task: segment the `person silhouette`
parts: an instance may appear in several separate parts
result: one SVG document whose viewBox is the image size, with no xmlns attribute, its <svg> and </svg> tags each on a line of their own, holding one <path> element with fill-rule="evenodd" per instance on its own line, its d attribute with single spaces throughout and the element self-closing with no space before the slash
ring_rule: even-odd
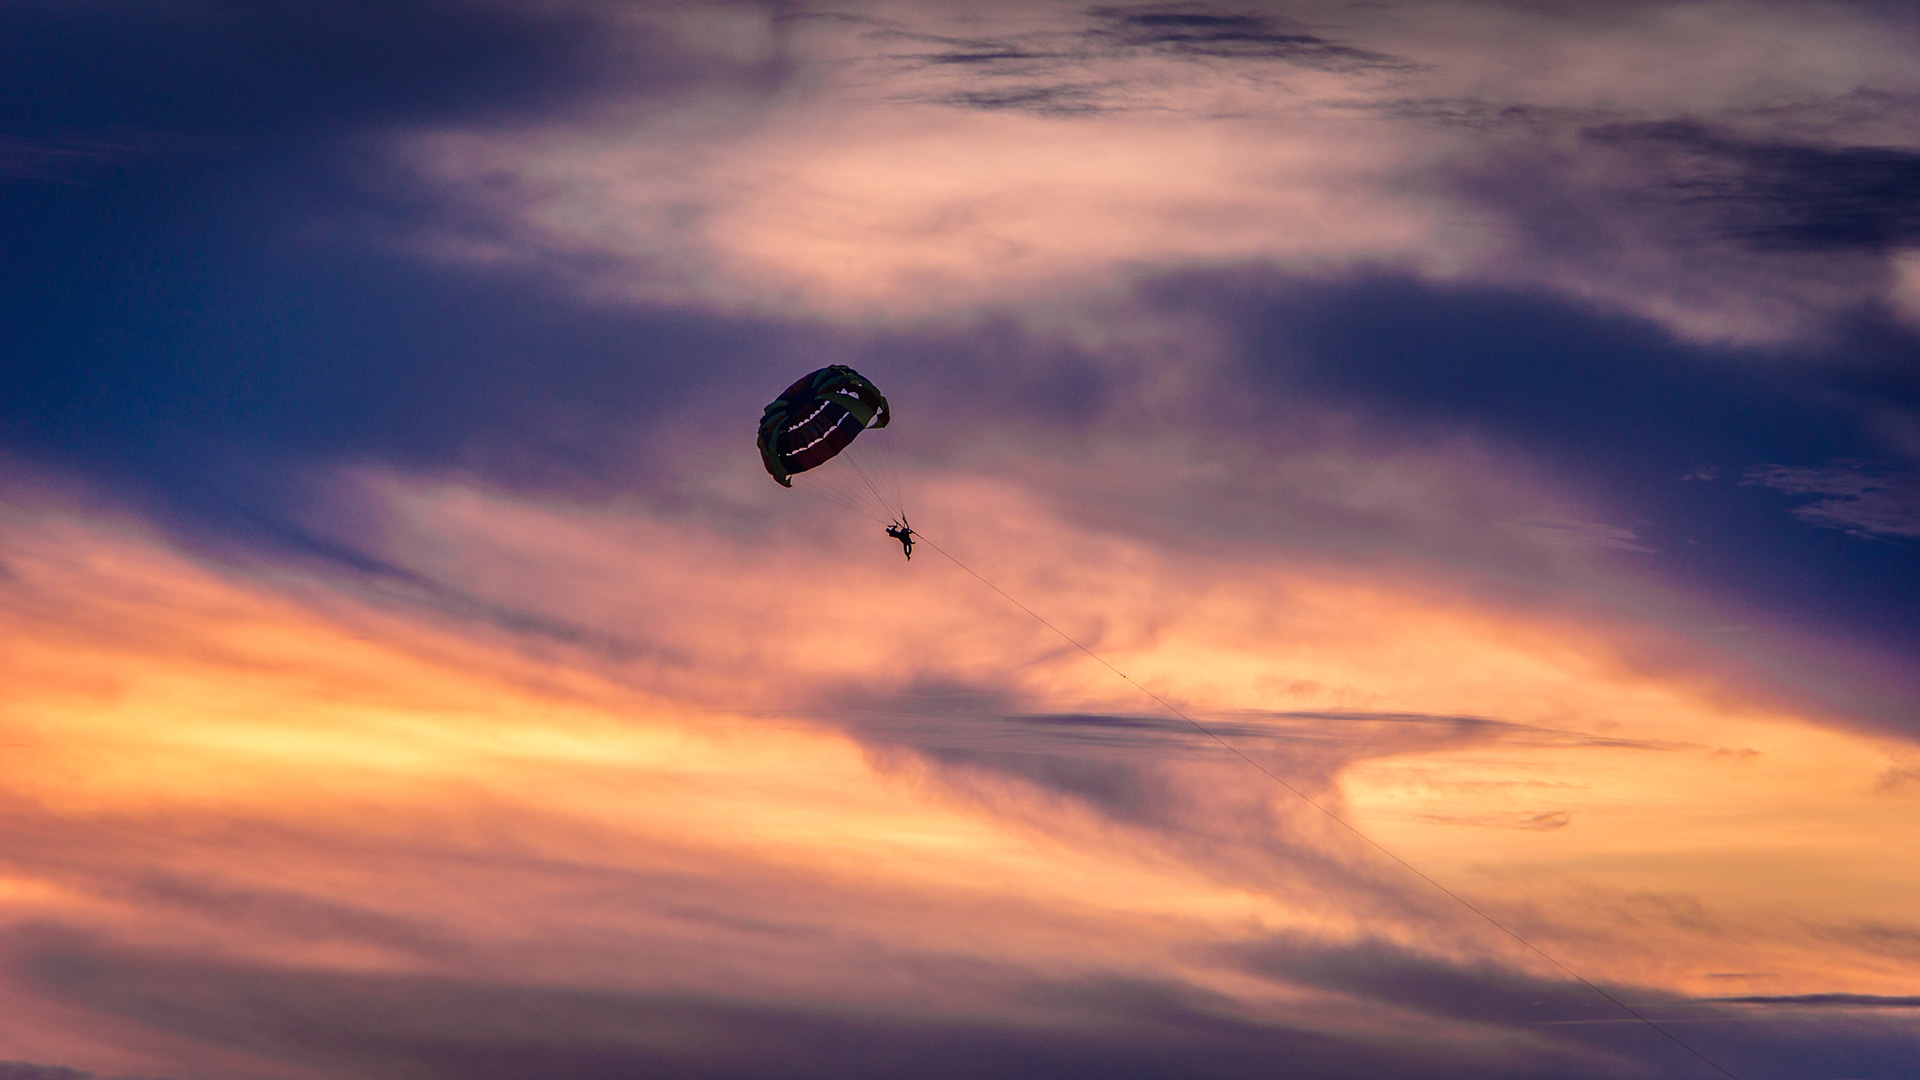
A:
<svg viewBox="0 0 1920 1080">
<path fill-rule="evenodd" d="M 903 546 L 903 554 L 910 561 L 914 539 L 914 532 L 904 521 L 896 525 L 889 525 L 886 531 L 889 536 L 900 541 Z"/>
</svg>

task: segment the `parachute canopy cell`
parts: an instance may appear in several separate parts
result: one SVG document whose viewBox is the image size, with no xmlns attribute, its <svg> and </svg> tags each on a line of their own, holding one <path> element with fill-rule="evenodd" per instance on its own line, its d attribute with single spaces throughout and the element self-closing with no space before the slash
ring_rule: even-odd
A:
<svg viewBox="0 0 1920 1080">
<path fill-rule="evenodd" d="M 792 487 L 790 476 L 824 464 L 850 445 L 864 429 L 886 427 L 890 418 L 887 400 L 871 382 L 846 365 L 833 365 L 812 372 L 793 383 L 765 409 L 759 428 L 758 446 L 768 473 L 782 485 Z"/>
</svg>

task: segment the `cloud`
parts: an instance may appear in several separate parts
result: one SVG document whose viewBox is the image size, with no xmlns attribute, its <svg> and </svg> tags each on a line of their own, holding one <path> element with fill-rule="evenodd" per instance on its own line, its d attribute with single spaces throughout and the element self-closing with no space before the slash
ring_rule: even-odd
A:
<svg viewBox="0 0 1920 1080">
<path fill-rule="evenodd" d="M 95 1080 L 93 1074 L 62 1066 L 44 1065 L 21 1061 L 0 1061 L 0 1080 Z"/>
<path fill-rule="evenodd" d="M 1905 473 L 1872 473 L 1862 463 L 1842 462 L 1816 467 L 1772 465 L 1751 467 L 1743 475 L 1743 483 L 1762 485 L 1794 495 L 1827 496 L 1789 510 L 1794 517 L 1818 527 L 1839 529 L 1866 537 L 1920 538 L 1920 475 Z"/>
<path fill-rule="evenodd" d="M 1681 207 L 1708 212 L 1711 228 L 1759 247 L 1809 251 L 1855 249 L 1892 252 L 1920 241 L 1920 152 L 1878 147 L 1827 148 L 1815 145 L 1748 141 L 1712 132 L 1695 123 L 1673 122 L 1644 127 L 1624 126 L 1591 128 L 1586 137 L 1601 141 L 1635 143 L 1668 162 L 1666 185 Z"/>
<path fill-rule="evenodd" d="M 997 33 L 982 38 L 976 14 L 903 1 L 862 5 L 856 18 L 786 19 L 780 54 L 792 92 L 756 97 L 724 86 L 646 101 L 619 98 L 527 125 L 425 125 L 395 134 L 394 159 L 457 210 L 415 238 L 416 249 L 448 260 L 540 266 L 595 294 L 882 322 L 991 307 L 1052 307 L 1146 272 L 1261 264 L 1300 276 L 1388 268 L 1430 281 L 1541 288 L 1605 310 L 1632 312 L 1702 341 L 1788 341 L 1902 294 L 1893 270 L 1910 230 L 1912 151 L 1895 120 L 1913 93 L 1911 26 L 1878 9 L 1813 21 L 1789 5 L 1744 3 L 1738 31 L 1664 4 L 1584 18 L 1553 6 L 1375 6 L 1331 36 L 1312 27 L 1333 17 L 1315 6 L 992 7 Z M 1544 83 L 1517 56 L 1553 56 L 1569 78 Z M 663 10 L 640 17 L 658 37 L 686 36 Z M 1656 55 L 1666 64 L 1626 83 L 1613 76 Z"/>
<path fill-rule="evenodd" d="M 543 986 L 506 980 L 440 979 L 389 973 L 334 974 L 215 963 L 163 950 L 141 950 L 46 927 L 10 935 L 13 965 L 28 969 L 49 991 L 210 1044 L 245 1048 L 265 1061 L 314 1069 L 325 1075 L 464 1077 L 516 1076 L 533 1067 L 548 1076 L 588 1078 L 653 1072 L 724 1077 L 868 1077 L 1017 1075 L 1142 1077 L 1178 1073 L 1204 1077 L 1258 1076 L 1283 1054 L 1301 1076 L 1332 1078 L 1373 1076 L 1383 1069 L 1418 1077 L 1577 1075 L 1589 1054 L 1537 1040 L 1520 1056 L 1499 1041 L 1465 1037 L 1441 1048 L 1386 1034 L 1363 1040 L 1233 1014 L 1205 991 L 1127 979 L 1013 981 L 1004 973 L 965 969 L 932 972 L 967 983 L 999 983 L 993 988 L 1028 1005 L 1026 1022 L 993 1016 L 953 1017 L 896 1006 L 854 1012 L 832 1007 Z"/>
<path fill-rule="evenodd" d="M 334 540 L 474 603 L 368 589 L 368 575 L 334 563 L 240 563 L 179 555 L 131 518 L 108 525 L 42 501 L 9 503 L 0 614 L 6 730 L 0 1035 L 24 1057 L 105 1073 L 249 1073 L 471 1075 L 480 1068 L 619 1075 L 645 1069 L 729 1075 L 899 1075 L 925 1054 L 1035 1074 L 1193 1069 L 1252 1076 L 1285 1052 L 1326 1076 L 1599 1075 L 1646 1050 L 1613 1025 L 1541 1023 L 1583 1014 L 1573 991 L 1508 950 L 1499 934 L 1171 718 L 955 569 L 871 554 L 873 537 L 788 507 L 746 531 L 680 508 L 583 505 L 387 473 L 361 476 L 361 512 L 338 520 Z M 1563 612 L 1521 610 L 1244 552 L 1173 551 L 1038 511 L 1005 487 L 955 479 L 938 504 L 966 517 L 984 569 L 1126 671 L 1575 969 L 1648 996 L 1696 994 L 1737 960 L 1779 976 L 1735 991 L 1895 993 L 1881 964 L 1896 923 L 1845 922 L 1880 893 L 1861 867 L 1820 862 L 1824 922 L 1781 919 L 1767 905 L 1807 910 L 1777 886 L 1811 806 L 1863 828 L 1905 829 L 1904 807 L 1862 788 L 1886 745 L 1823 728 L 1731 684 L 1637 668 L 1608 630 Z M 1678 815 L 1705 851 L 1676 879 L 1662 848 Z M 539 628 L 557 617 L 644 647 L 617 654 Z M 1728 764 L 1708 747 L 1784 743 L 1796 751 Z M 1826 1048 L 1816 1023 L 1792 1038 Z"/>
<path fill-rule="evenodd" d="M 1783 1005 L 1809 1007 L 1892 1008 L 1905 1008 L 1920 1007 L 1920 996 L 1897 996 L 1832 993 L 1794 995 L 1729 997 L 1709 1000 L 1741 1004 Z"/>
<path fill-rule="evenodd" d="M 24 180 L 73 182 L 75 176 L 102 166 L 132 160 L 152 152 L 150 148 L 135 145 L 77 138 L 31 139 L 0 135 L 0 180 Z"/>
<path fill-rule="evenodd" d="M 1377 941 L 1329 951 L 1305 942 L 1274 940 L 1235 957 L 1244 970 L 1262 980 L 1324 982 L 1359 998 L 1372 997 L 1461 1017 L 1448 1043 L 1416 1042 L 1413 1027 L 1342 1037 L 1236 1015 L 1208 994 L 1137 980 L 1037 981 L 1003 988 L 1029 1003 L 1029 1021 L 927 1015 L 899 1007 L 854 1012 L 745 1001 L 543 986 L 505 980 L 437 979 L 394 973 L 336 974 L 208 962 L 188 955 L 37 928 L 9 936 L 9 957 L 70 998 L 214 1045 L 242 1046 L 268 1067 L 304 1067 L 320 1075 L 464 1077 L 516 1076 L 531 1068 L 568 1080 L 651 1072 L 724 1077 L 959 1077 L 987 1075 L 1246 1077 L 1264 1075 L 1282 1055 L 1296 1075 L 1329 1080 L 1382 1074 L 1426 1078 L 1611 1076 L 1644 1041 L 1617 1024 L 1553 1024 L 1556 1017 L 1591 1018 L 1596 1011 L 1583 989 L 1491 968 L 1449 969 Z M 1852 1024 L 1829 1031 L 1810 1016 L 1709 1044 L 1716 1058 L 1734 1064 L 1798 1049 L 1866 1071 L 1912 1047 L 1897 1024 Z M 1534 1029 L 1523 1036 L 1489 1037 L 1489 1026 L 1520 1021 Z M 1723 1027 L 1709 1022 L 1687 1032 L 1696 1041 Z M 973 982 L 994 973 L 950 971 L 947 976 Z M 1642 1067 L 1676 1069 L 1663 1055 Z"/>
<path fill-rule="evenodd" d="M 1875 783 L 1875 790 L 1885 793 L 1903 793 L 1911 789 L 1920 789 L 1920 765 L 1903 765 L 1897 764 L 1888 767 L 1878 778 Z"/>
<path fill-rule="evenodd" d="M 948 103 L 965 107 L 986 110 L 1012 109 L 1044 114 L 1067 114 L 1092 111 L 1100 108 L 1097 89 L 1070 85 L 1011 87 L 991 90 L 957 91 L 943 99 Z"/>
<path fill-rule="evenodd" d="M 1462 816 L 1426 815 L 1422 819 L 1433 823 L 1481 827 L 1508 828 L 1543 831 L 1565 828 L 1571 821 L 1571 815 L 1564 810 L 1533 812 L 1523 811 L 1501 815 Z"/>
<path fill-rule="evenodd" d="M 123 1075 L 105 1076 L 65 1066 L 33 1063 L 24 1061 L 0 1061 L 0 1080 L 143 1080 L 143 1078 Z"/>
<path fill-rule="evenodd" d="M 1640 538 L 1633 530 L 1601 523 L 1570 521 L 1547 521 L 1536 520 L 1515 523 L 1514 528 L 1526 534 L 1540 538 L 1547 542 L 1574 547 L 1599 547 L 1638 552 L 1650 552 L 1654 550 L 1637 542 Z"/>
<path fill-rule="evenodd" d="M 799 370 L 847 361 L 879 377 L 898 406 L 916 517 L 944 546 L 1249 755 L 1577 969 L 1715 1030 L 1740 1010 L 1679 1000 L 1703 992 L 1896 996 L 1912 868 L 1795 843 L 1840 828 L 1870 849 L 1910 827 L 1881 750 L 1915 715 L 1897 679 L 1857 675 L 1855 646 L 1782 625 L 1810 609 L 1746 587 L 1800 550 L 1744 519 L 1695 530 L 1731 485 L 1673 483 L 1694 462 L 1795 460 L 1769 447 L 1790 427 L 1812 461 L 1864 452 L 1849 393 L 1895 408 L 1903 383 L 1854 387 L 1671 334 L 1753 340 L 1872 304 L 1904 230 L 1898 88 L 1913 51 L 1864 7 L 1813 20 L 1771 4 L 1705 20 L 1681 6 L 1286 8 L 869 5 L 844 18 L 801 7 L 567 4 L 145 11 L 122 25 L 83 10 L 7 71 L 9 102 L 65 85 L 0 160 L 25 162 L 114 112 L 194 147 L 8 188 L 6 294 L 23 361 L 3 395 L 9 449 L 70 473 L 13 460 L 0 527 L 1 1042 L 12 1056 L 107 1074 L 754 1075 L 961 1073 L 1258 1075 L 1283 1057 L 1310 1075 L 1584 1075 L 1663 1065 L 1485 927 L 938 558 L 903 563 L 876 535 L 768 484 L 746 441 L 759 406 Z M 1825 1012 L 1752 1051 L 1760 1060 L 1912 1061 L 1911 1038 Z M 1788 560 L 1854 622 L 1910 623 L 1868 560 L 1841 587 Z M 161 27 L 178 51 L 123 70 L 108 62 Z M 1798 493 L 1845 504 L 1873 493 L 1826 478 Z M 1874 324 L 1857 339 L 1898 358 L 1906 338 Z M 1716 550 L 1690 579 L 1681 536 Z M 1723 647 L 1686 628 L 1747 626 Z"/>
<path fill-rule="evenodd" d="M 1268 15 L 1250 14 L 1200 3 L 1095 7 L 1088 13 L 1106 24 L 1090 33 L 1093 40 L 1109 39 L 1127 46 L 1153 48 L 1186 55 L 1248 60 L 1273 60 L 1332 69 L 1405 66 L 1396 58 L 1322 38 Z"/>
</svg>

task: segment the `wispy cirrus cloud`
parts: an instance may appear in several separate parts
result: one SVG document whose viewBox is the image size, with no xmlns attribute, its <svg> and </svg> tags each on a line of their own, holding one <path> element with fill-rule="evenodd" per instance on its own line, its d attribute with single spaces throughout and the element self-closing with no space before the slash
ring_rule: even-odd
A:
<svg viewBox="0 0 1920 1080">
<path fill-rule="evenodd" d="M 32 139 L 0 135 L 0 179 L 71 182 L 75 176 L 89 169 L 141 156 L 152 151 L 149 147 L 73 137 Z"/>
<path fill-rule="evenodd" d="M 95 1074 L 66 1066 L 42 1064 L 23 1061 L 0 1061 L 0 1080 L 140 1080 L 140 1078 L 120 1076 L 114 1077 L 100 1077 Z"/>
<path fill-rule="evenodd" d="M 1751 467 L 1743 473 L 1743 483 L 1762 485 L 1795 496 L 1819 496 L 1815 501 L 1791 508 L 1789 512 L 1798 519 L 1818 527 L 1839 529 L 1864 537 L 1920 538 L 1920 474 L 1869 469 L 1863 462 L 1836 462 L 1819 467 L 1772 465 Z"/>
<path fill-rule="evenodd" d="M 1305 27 L 1281 14 L 1235 11 L 1204 3 L 1176 3 L 1164 5 L 1110 6 L 1091 8 L 1088 13 L 1101 23 L 1086 33 L 1091 40 L 1192 56 L 1231 59 L 1277 60 L 1292 64 L 1340 70 L 1408 66 L 1396 58 L 1307 32 Z"/>
<path fill-rule="evenodd" d="M 1818 994 L 1766 996 L 1762 995 L 1708 999 L 1730 1003 L 1799 1006 L 1808 1007 L 1875 1008 L 1907 1008 L 1920 1007 L 1920 996 L 1870 995 L 1834 993 Z"/>
</svg>

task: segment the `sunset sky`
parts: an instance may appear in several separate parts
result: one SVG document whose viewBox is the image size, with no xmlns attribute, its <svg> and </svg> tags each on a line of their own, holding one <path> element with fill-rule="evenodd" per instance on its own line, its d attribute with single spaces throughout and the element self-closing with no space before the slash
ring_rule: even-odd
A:
<svg viewBox="0 0 1920 1080">
<path fill-rule="evenodd" d="M 1051 3 L 1047 0 L 0 0 L 0 1080 L 950 1080 L 985 1078 L 1920 1079 L 1920 9 L 1888 0 Z M 906 509 L 929 541 L 909 562 L 875 523 L 769 479 L 753 444 L 761 409 L 797 376 L 847 363 L 885 390 Z"/>
</svg>

